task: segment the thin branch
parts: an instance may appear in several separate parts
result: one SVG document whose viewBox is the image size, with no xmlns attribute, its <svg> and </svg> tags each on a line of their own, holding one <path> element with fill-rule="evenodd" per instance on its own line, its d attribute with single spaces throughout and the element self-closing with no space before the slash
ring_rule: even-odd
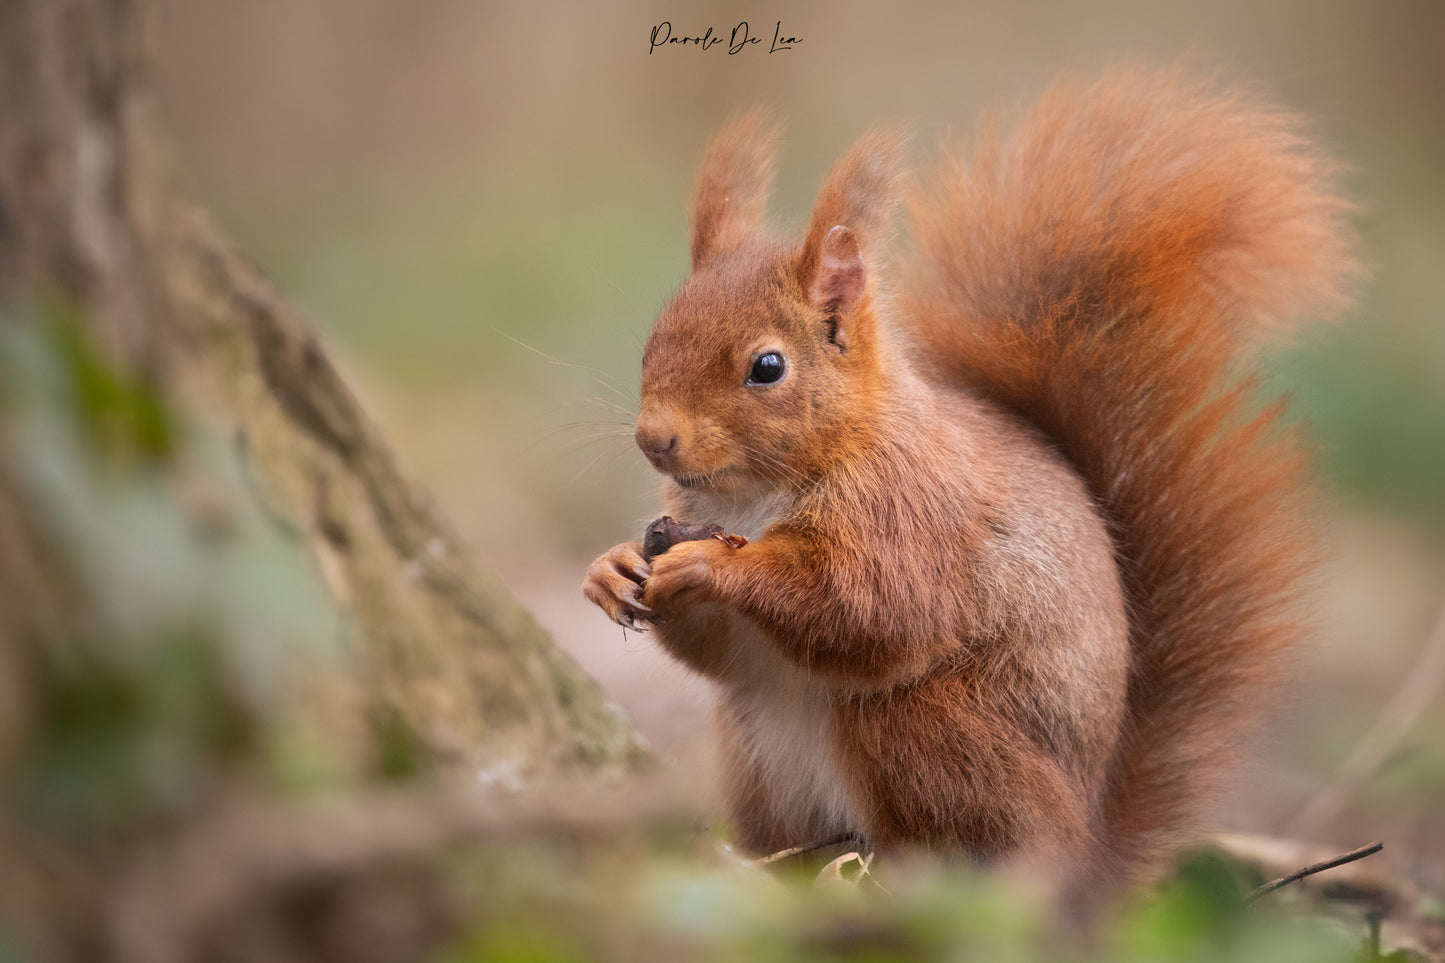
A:
<svg viewBox="0 0 1445 963">
<path fill-rule="evenodd" d="M 1383 849 L 1383 841 L 1377 841 L 1373 843 L 1345 854 L 1304 867 L 1294 872 L 1264 884 L 1248 894 L 1244 901 L 1244 905 L 1250 905 L 1262 897 L 1288 884 L 1312 875 L 1373 855 Z"/>
<path fill-rule="evenodd" d="M 861 837 L 856 832 L 845 832 L 803 845 L 783 850 L 755 860 L 752 865 L 763 866 L 768 865 L 831 846 L 847 842 L 861 842 Z"/>
</svg>

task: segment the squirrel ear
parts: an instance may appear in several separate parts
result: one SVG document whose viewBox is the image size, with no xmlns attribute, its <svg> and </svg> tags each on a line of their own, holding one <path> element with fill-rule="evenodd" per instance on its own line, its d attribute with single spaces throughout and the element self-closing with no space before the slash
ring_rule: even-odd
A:
<svg viewBox="0 0 1445 963">
<path fill-rule="evenodd" d="M 836 225 L 829 230 L 823 241 L 819 254 L 818 265 L 813 277 L 810 292 L 813 304 L 834 319 L 850 314 L 862 295 L 866 285 L 866 270 L 856 237 L 850 229 L 842 225 Z M 836 326 L 831 339 L 841 348 L 846 349 L 846 331 Z"/>
<path fill-rule="evenodd" d="M 874 132 L 861 139 L 832 168 L 821 189 L 796 265 L 798 281 L 816 305 L 836 317 L 850 313 L 866 288 L 867 274 L 861 251 L 878 247 L 885 238 L 896 203 L 896 185 L 903 140 L 897 132 Z"/>
<path fill-rule="evenodd" d="M 760 227 L 765 215 L 767 197 L 773 176 L 777 129 L 761 110 L 753 110 L 729 123 L 710 143 L 705 152 L 695 191 L 693 205 L 691 254 L 692 268 L 696 270 L 716 257 L 736 248 Z"/>
</svg>

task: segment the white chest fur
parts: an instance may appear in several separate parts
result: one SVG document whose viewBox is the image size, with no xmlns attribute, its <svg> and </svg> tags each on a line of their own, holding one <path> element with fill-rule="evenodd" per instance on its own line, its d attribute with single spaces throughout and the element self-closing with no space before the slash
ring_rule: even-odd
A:
<svg viewBox="0 0 1445 963">
<path fill-rule="evenodd" d="M 692 524 L 718 524 L 728 533 L 741 535 L 752 541 L 758 540 L 788 505 L 783 495 L 773 494 L 728 496 L 699 491 L 683 493 L 676 507 L 683 519 Z"/>
<path fill-rule="evenodd" d="M 836 757 L 830 691 L 824 682 L 784 659 L 765 635 L 749 621 L 736 616 L 732 624 L 734 660 L 722 687 L 738 726 L 737 737 L 752 763 L 760 770 L 774 803 L 800 844 L 820 836 L 859 828 Z"/>
</svg>

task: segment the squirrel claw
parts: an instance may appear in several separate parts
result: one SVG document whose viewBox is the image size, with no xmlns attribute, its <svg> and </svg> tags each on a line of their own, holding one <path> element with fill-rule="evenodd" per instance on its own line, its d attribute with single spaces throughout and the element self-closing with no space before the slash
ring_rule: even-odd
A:
<svg viewBox="0 0 1445 963">
<path fill-rule="evenodd" d="M 641 546 L 635 543 L 626 543 L 617 546 L 599 558 L 590 566 L 582 587 L 585 596 L 605 612 L 610 620 L 626 628 L 644 633 L 654 620 L 652 608 L 642 601 L 643 585 L 651 575 L 651 568 L 641 559 Z"/>
</svg>

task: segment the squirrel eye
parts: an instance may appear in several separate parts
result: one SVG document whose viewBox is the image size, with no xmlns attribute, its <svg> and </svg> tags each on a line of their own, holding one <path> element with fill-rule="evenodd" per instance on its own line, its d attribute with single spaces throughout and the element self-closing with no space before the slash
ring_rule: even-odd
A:
<svg viewBox="0 0 1445 963">
<path fill-rule="evenodd" d="M 776 352 L 767 352 L 754 359 L 747 381 L 751 385 L 773 384 L 782 378 L 786 368 L 786 362 L 782 355 Z"/>
</svg>

